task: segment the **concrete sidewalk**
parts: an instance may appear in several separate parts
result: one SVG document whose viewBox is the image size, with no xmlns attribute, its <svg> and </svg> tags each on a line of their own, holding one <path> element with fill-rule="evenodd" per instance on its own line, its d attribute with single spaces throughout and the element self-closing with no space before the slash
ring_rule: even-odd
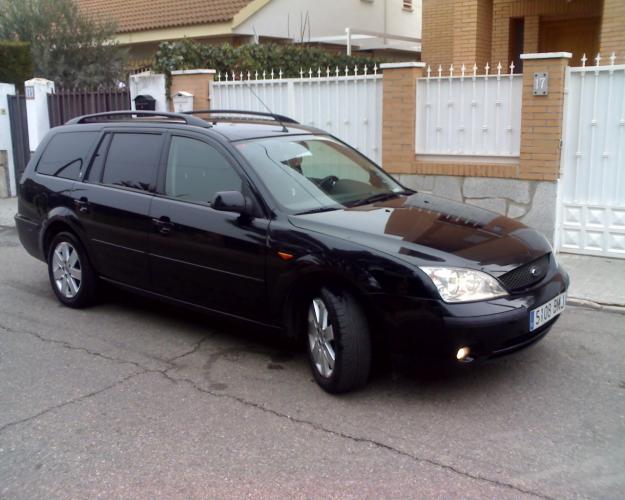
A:
<svg viewBox="0 0 625 500">
<path fill-rule="evenodd" d="M 625 313 L 625 259 L 614 259 L 568 254 L 558 254 L 558 260 L 569 273 L 571 278 L 571 286 L 569 290 L 569 301 L 574 304 L 601 309 L 607 309 Z M 0 199 L 0 226 L 14 226 L 14 218 L 17 208 L 16 197 L 7 199 Z"/>
<path fill-rule="evenodd" d="M 560 253 L 557 257 L 559 262 L 569 273 L 571 280 L 568 296 L 571 303 L 601 309 L 612 310 L 625 313 L 625 259 L 617 259 Z"/>
</svg>

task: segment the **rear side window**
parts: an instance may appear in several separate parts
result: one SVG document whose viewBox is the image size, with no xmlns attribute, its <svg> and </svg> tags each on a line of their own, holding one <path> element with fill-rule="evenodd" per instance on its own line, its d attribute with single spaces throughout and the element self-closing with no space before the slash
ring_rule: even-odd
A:
<svg viewBox="0 0 625 500">
<path fill-rule="evenodd" d="M 242 182 L 237 173 L 223 155 L 213 147 L 201 141 L 181 136 L 173 136 L 171 142 L 168 159 L 165 186 L 165 195 L 186 201 L 208 203 L 213 201 L 215 193 L 222 191 L 242 191 Z"/>
<path fill-rule="evenodd" d="M 59 133 L 52 137 L 45 150 L 37 166 L 36 171 L 40 174 L 48 175 L 75 180 L 79 178 L 87 159 L 86 157 L 98 136 L 100 132 L 77 132 L 73 133 Z"/>
<path fill-rule="evenodd" d="M 112 138 L 106 159 L 102 179 L 103 184 L 119 186 L 148 191 L 154 191 L 162 144 L 162 135 L 158 134 L 136 133 L 115 133 Z"/>
</svg>

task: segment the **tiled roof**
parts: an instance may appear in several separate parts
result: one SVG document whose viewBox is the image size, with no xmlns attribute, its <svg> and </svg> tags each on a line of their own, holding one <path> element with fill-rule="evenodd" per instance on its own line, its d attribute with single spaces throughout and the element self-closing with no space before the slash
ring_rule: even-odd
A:
<svg viewBox="0 0 625 500">
<path fill-rule="evenodd" d="M 78 4 L 83 12 L 100 21 L 112 20 L 117 23 L 119 33 L 204 24 L 229 21 L 252 0 L 78 0 Z"/>
</svg>

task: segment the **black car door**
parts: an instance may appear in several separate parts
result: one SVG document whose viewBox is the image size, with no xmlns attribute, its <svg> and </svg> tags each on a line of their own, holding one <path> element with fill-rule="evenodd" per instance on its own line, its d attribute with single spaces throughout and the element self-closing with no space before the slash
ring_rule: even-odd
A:
<svg viewBox="0 0 625 500">
<path fill-rule="evenodd" d="M 142 288 L 149 288 L 148 256 L 148 236 L 152 227 L 149 210 L 155 188 L 165 135 L 160 131 L 134 129 L 108 130 L 102 138 L 84 182 L 76 184 L 73 193 L 76 211 L 86 233 L 95 266 L 99 274 L 107 278 L 126 284 Z"/>
<path fill-rule="evenodd" d="M 236 316 L 262 321 L 266 296 L 265 275 L 265 261 L 268 220 L 261 217 L 250 218 L 234 213 L 212 210 L 210 203 L 217 191 L 238 191 L 249 195 L 245 176 L 239 171 L 230 155 L 218 144 L 205 137 L 188 134 L 172 134 L 170 138 L 157 193 L 152 203 L 150 214 L 154 225 L 150 240 L 150 260 L 154 289 L 159 293 Z"/>
</svg>

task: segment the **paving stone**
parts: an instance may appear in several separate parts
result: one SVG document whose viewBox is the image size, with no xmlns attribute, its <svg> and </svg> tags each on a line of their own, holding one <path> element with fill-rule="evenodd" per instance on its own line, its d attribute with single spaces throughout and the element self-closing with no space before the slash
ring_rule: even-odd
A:
<svg viewBox="0 0 625 500">
<path fill-rule="evenodd" d="M 525 215 L 528 211 L 528 207 L 511 202 L 508 205 L 508 211 L 507 216 L 511 218 L 516 219 L 521 217 Z"/>
<path fill-rule="evenodd" d="M 530 199 L 530 181 L 511 179 L 488 178 L 478 177 L 469 177 L 464 180 L 463 193 L 466 198 L 507 198 L 512 201 L 519 203 L 529 203 Z"/>
<path fill-rule="evenodd" d="M 432 192 L 434 185 L 434 176 L 429 175 L 411 174 L 399 174 L 398 179 L 401 183 L 407 187 L 415 190 L 420 191 Z"/>
<path fill-rule="evenodd" d="M 467 203 L 501 214 L 505 214 L 506 210 L 506 204 L 505 200 L 496 198 L 491 198 L 487 199 L 466 199 L 466 203 Z"/>
<path fill-rule="evenodd" d="M 455 176 L 435 176 L 434 183 L 433 194 L 457 201 L 463 201 L 462 192 L 462 186 L 463 178 Z"/>
<path fill-rule="evenodd" d="M 527 214 L 520 219 L 523 223 L 538 230 L 553 244 L 554 231 L 555 231 L 557 184 L 554 182 L 537 182 L 535 192 L 532 201 L 531 206 Z"/>
</svg>

